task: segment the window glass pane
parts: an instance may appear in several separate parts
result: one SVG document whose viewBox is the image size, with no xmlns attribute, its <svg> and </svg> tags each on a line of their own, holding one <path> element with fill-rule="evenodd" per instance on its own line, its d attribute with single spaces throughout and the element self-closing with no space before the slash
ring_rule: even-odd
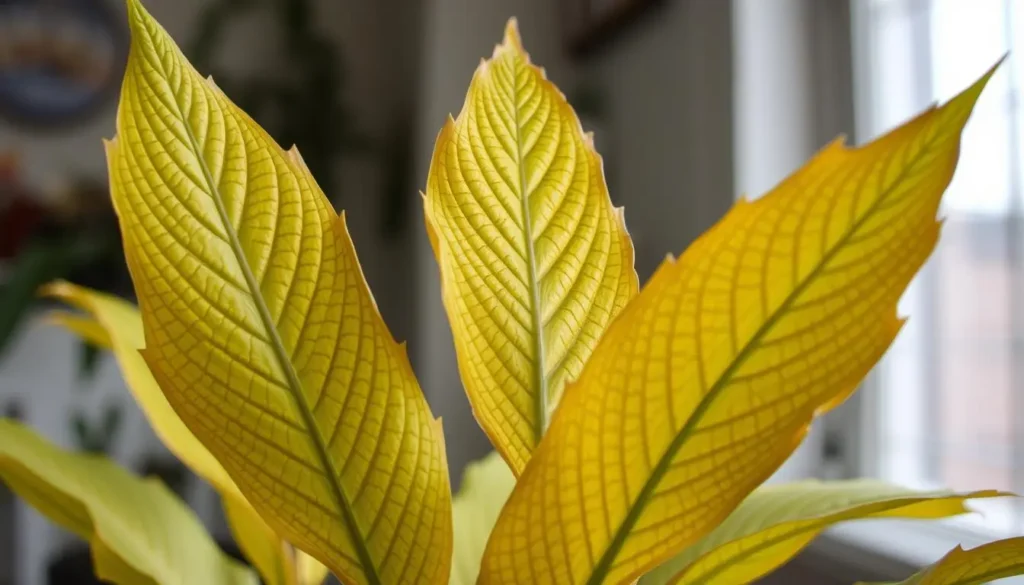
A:
<svg viewBox="0 0 1024 585">
<path fill-rule="evenodd" d="M 1021 273 L 1021 202 L 1022 162 L 1017 79 L 1022 71 L 1020 57 L 1011 54 L 1009 62 L 997 73 L 983 95 L 964 134 L 962 158 L 941 210 L 945 223 L 938 249 L 900 303 L 900 313 L 911 318 L 878 369 L 878 419 L 864 426 L 877 432 L 876 470 L 884 478 L 914 487 L 991 488 L 1020 491 L 1022 471 L 1015 463 L 1023 454 L 1024 354 L 1019 348 L 1024 301 Z M 975 79 L 1022 38 L 1024 3 L 1008 0 L 869 0 L 867 25 L 870 103 L 858 105 L 858 115 L 867 115 L 873 135 L 881 134 L 930 104 L 948 99 Z M 968 521 L 995 532 L 1017 531 L 1024 526 L 1012 503 L 983 504 L 989 513 Z"/>
</svg>

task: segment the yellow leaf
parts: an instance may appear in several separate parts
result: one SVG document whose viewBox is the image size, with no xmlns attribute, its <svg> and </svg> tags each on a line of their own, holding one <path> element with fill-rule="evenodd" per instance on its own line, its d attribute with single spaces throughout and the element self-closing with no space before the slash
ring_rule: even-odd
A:
<svg viewBox="0 0 1024 585">
<path fill-rule="evenodd" d="M 476 583 L 487 540 L 502 508 L 515 484 L 515 477 L 499 453 L 494 452 L 483 459 L 468 465 L 464 473 L 460 490 L 453 500 L 453 529 L 454 543 L 452 569 L 449 585 L 472 585 Z"/>
<path fill-rule="evenodd" d="M 900 328 L 895 306 L 905 287 L 933 248 L 939 231 L 935 210 L 956 166 L 961 131 L 988 76 L 941 108 L 931 110 L 863 148 L 849 149 L 837 140 L 759 201 L 740 203 L 677 260 L 668 259 L 605 334 L 577 382 L 569 385 L 547 433 L 505 507 L 488 544 L 481 575 L 481 584 L 542 583 L 629 583 L 707 534 L 791 454 L 815 416 L 845 399 L 884 352 Z"/>
<path fill-rule="evenodd" d="M 622 210 L 612 206 L 604 179 L 601 160 L 565 98 L 523 50 L 514 19 L 509 21 L 503 44 L 497 47 L 491 60 L 482 62 L 474 75 L 463 110 L 454 122 L 450 117 L 437 139 L 424 199 L 427 225 L 440 269 L 444 303 L 451 323 L 460 372 L 479 423 L 518 476 L 546 429 L 550 413 L 567 381 L 575 380 L 609 322 L 638 290 L 632 244 L 623 223 Z"/>
<path fill-rule="evenodd" d="M 128 388 L 156 434 L 169 450 L 198 475 L 211 484 L 222 496 L 230 527 L 240 547 L 268 585 L 286 585 L 297 573 L 297 569 L 287 550 L 287 546 L 261 519 L 220 464 L 184 424 L 171 407 L 139 352 L 144 344 L 142 320 L 138 309 L 122 299 L 63 281 L 56 281 L 41 288 L 41 294 L 59 299 L 87 313 L 89 317 L 63 312 L 53 313 L 50 319 L 102 347 L 109 348 L 117 359 Z M 327 568 L 316 562 L 317 570 L 301 575 L 298 580 L 299 585 L 317 585 L 326 578 Z"/>
<path fill-rule="evenodd" d="M 143 480 L 125 471 L 104 457 L 63 452 L 30 429 L 10 420 L 0 419 L 0 477 L 12 490 L 45 515 L 90 543 L 96 575 L 102 580 L 129 585 L 182 585 L 196 583 L 223 585 L 256 585 L 255 574 L 222 553 L 190 509 L 157 480 Z"/>
<path fill-rule="evenodd" d="M 996 497 L 1009 495 L 994 491 L 956 493 L 947 491 L 917 492 L 872 480 L 853 480 L 824 483 L 812 481 L 762 487 L 756 490 L 721 524 L 706 536 L 669 561 L 643 577 L 639 585 L 673 584 L 732 585 L 752 582 L 778 568 L 798 553 L 826 528 L 840 522 L 863 518 L 896 517 L 914 519 L 934 519 L 970 512 L 963 502 L 968 499 Z"/>
<path fill-rule="evenodd" d="M 112 191 L 125 242 L 125 251 L 140 303 L 145 335 L 144 358 L 171 405 L 192 432 L 220 462 L 248 500 L 274 530 L 327 565 L 347 584 L 444 583 L 447 578 L 451 545 L 451 503 L 440 426 L 434 422 L 403 349 L 391 337 L 368 290 L 344 222 L 335 213 L 296 152 L 287 153 L 212 84 L 197 74 L 166 33 L 135 0 L 129 0 L 129 20 L 133 40 L 120 102 L 117 139 L 107 145 Z"/>
<path fill-rule="evenodd" d="M 898 585 L 982 585 L 995 580 L 1024 574 L 1024 536 L 996 541 L 968 550 L 957 547 L 936 563 Z"/>
</svg>

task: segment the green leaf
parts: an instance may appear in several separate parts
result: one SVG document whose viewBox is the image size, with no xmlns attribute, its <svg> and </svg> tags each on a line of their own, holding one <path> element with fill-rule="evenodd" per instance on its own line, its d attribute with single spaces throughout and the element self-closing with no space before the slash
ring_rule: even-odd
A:
<svg viewBox="0 0 1024 585">
<path fill-rule="evenodd" d="M 296 577 L 299 585 L 317 585 L 324 580 L 328 569 L 301 552 L 293 554 L 292 547 L 268 527 L 244 497 L 222 466 L 188 429 L 171 407 L 139 352 L 144 344 L 142 318 L 137 308 L 120 298 L 58 280 L 42 288 L 41 294 L 61 300 L 89 315 L 57 311 L 49 317 L 51 321 L 64 327 L 100 347 L 111 350 L 117 359 L 129 390 L 157 436 L 174 455 L 221 494 L 230 529 L 245 556 L 260 572 L 266 585 L 290 585 L 289 579 Z"/>
<path fill-rule="evenodd" d="M 473 585 L 477 579 L 487 540 L 502 508 L 515 485 L 515 478 L 510 468 L 498 452 L 493 452 L 484 458 L 468 465 L 464 473 L 460 490 L 453 501 L 453 526 L 454 542 L 452 566 L 449 585 Z"/>
<path fill-rule="evenodd" d="M 960 493 L 946 491 L 918 492 L 871 480 L 827 482 L 811 481 L 763 487 L 755 491 L 716 529 L 682 553 L 642 578 L 640 585 L 680 584 L 731 585 L 751 582 L 771 572 L 793 557 L 827 527 L 840 522 L 862 518 L 896 517 L 918 519 L 941 518 L 969 512 L 963 502 L 968 499 L 996 497 L 1009 495 L 995 491 Z"/>
<path fill-rule="evenodd" d="M 180 585 L 199 583 L 214 585 L 255 585 L 255 574 L 221 552 L 192 512 L 159 481 L 139 478 L 122 469 L 104 457 L 72 454 L 62 451 L 23 425 L 5 419 L 0 421 L 0 478 L 16 493 L 49 518 L 88 541 L 92 549 L 96 574 L 104 580 L 119 584 Z"/>
</svg>

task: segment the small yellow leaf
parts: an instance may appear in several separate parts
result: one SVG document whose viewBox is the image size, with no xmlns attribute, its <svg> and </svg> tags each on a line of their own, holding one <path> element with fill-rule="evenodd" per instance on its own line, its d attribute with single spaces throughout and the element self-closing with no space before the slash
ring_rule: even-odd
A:
<svg viewBox="0 0 1024 585">
<path fill-rule="evenodd" d="M 968 499 L 997 497 L 1009 494 L 992 491 L 957 493 L 947 491 L 917 492 L 870 479 L 832 482 L 807 481 L 762 487 L 756 490 L 716 529 L 674 558 L 643 577 L 639 585 L 673 584 L 734 585 L 752 582 L 778 568 L 798 553 L 825 529 L 836 523 L 863 518 L 894 517 L 912 519 L 936 519 L 970 512 L 963 502 Z"/>
<path fill-rule="evenodd" d="M 198 475 L 210 483 L 222 494 L 241 493 L 221 465 L 197 439 L 176 414 L 157 384 L 139 352 L 145 345 L 141 315 L 136 307 L 122 299 L 63 281 L 55 281 L 43 287 L 40 292 L 44 296 L 58 299 L 87 313 L 91 318 L 64 312 L 52 313 L 48 319 L 113 352 L 118 362 L 127 387 L 158 437 L 170 451 Z"/>
<path fill-rule="evenodd" d="M 459 493 L 453 498 L 453 531 L 454 543 L 452 569 L 449 585 L 474 585 L 477 580 L 487 540 L 503 506 L 515 484 L 515 477 L 499 453 L 494 452 L 483 459 L 468 465 L 464 473 Z"/>
<path fill-rule="evenodd" d="M 102 347 L 110 349 L 115 355 L 128 388 L 157 436 L 172 453 L 194 472 L 213 486 L 222 496 L 230 527 L 242 551 L 258 570 L 268 585 L 285 585 L 290 582 L 282 579 L 295 575 L 297 571 L 292 558 L 284 553 L 288 547 L 261 519 L 220 464 L 187 428 L 167 401 L 139 352 L 144 343 L 142 319 L 138 309 L 122 299 L 63 281 L 55 281 L 42 288 L 41 294 L 58 299 L 87 313 L 89 317 L 63 312 L 53 313 L 50 319 Z M 317 569 L 298 579 L 299 585 L 318 585 L 326 578 L 327 568 L 313 561 Z M 306 557 L 306 553 L 299 553 L 299 558 Z"/>
<path fill-rule="evenodd" d="M 113 199 L 124 237 L 126 256 L 140 304 L 145 334 L 144 358 L 172 407 L 197 438 L 210 450 L 255 509 L 278 534 L 324 563 L 347 585 L 445 583 L 448 575 L 451 545 L 451 504 L 440 426 L 435 423 L 402 348 L 390 336 L 366 284 L 343 219 L 336 214 L 298 155 L 283 150 L 223 93 L 194 70 L 170 38 L 136 0 L 128 0 L 132 41 L 118 113 L 117 138 L 107 145 Z"/>
<path fill-rule="evenodd" d="M 437 139 L 424 199 L 427 226 L 440 269 L 444 302 L 452 328 L 460 372 L 478 421 L 516 474 L 521 472 L 547 427 L 549 415 L 568 380 L 575 380 L 609 322 L 638 290 L 632 244 L 623 223 L 622 210 L 613 208 L 604 179 L 601 160 L 567 100 L 523 50 L 514 19 L 509 21 L 503 41 L 489 61 L 482 61 L 474 76 L 462 111 L 454 122 L 450 117 Z"/>
<path fill-rule="evenodd" d="M 957 163 L 961 131 L 990 74 L 941 108 L 932 109 L 875 142 L 854 150 L 834 142 L 764 197 L 751 203 L 741 202 L 677 260 L 668 259 L 608 329 L 577 382 L 569 385 L 546 435 L 503 510 L 489 542 L 480 577 L 483 585 L 629 583 L 706 535 L 785 460 L 802 439 L 813 417 L 846 399 L 888 347 L 900 327 L 895 306 L 907 284 L 933 249 L 940 227 L 934 216 Z"/>
<path fill-rule="evenodd" d="M 85 341 L 101 349 L 112 349 L 113 342 L 104 327 L 94 319 L 66 312 L 54 312 L 49 315 L 47 319 L 49 323 L 60 326 L 75 334 Z M 45 286 L 42 294 L 47 294 Z M 140 323 L 140 334 L 141 332 L 141 321 Z"/>
<path fill-rule="evenodd" d="M 898 585 L 982 585 L 996 580 L 1020 575 L 1024 575 L 1024 536 L 992 542 L 966 551 L 958 546 L 933 565 L 902 582 Z"/>
<path fill-rule="evenodd" d="M 256 585 L 256 575 L 222 553 L 190 509 L 157 480 L 143 480 L 122 469 L 104 457 L 63 452 L 30 429 L 10 420 L 0 418 L 0 478 L 16 493 L 49 518 L 89 542 L 93 552 L 94 570 L 101 580 L 127 585 L 182 585 L 196 583 L 215 585 Z"/>
</svg>

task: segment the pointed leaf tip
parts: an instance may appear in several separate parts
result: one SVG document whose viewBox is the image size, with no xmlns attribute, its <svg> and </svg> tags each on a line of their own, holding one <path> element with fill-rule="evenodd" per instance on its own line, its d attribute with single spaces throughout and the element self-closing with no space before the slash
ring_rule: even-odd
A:
<svg viewBox="0 0 1024 585">
<path fill-rule="evenodd" d="M 970 99 L 970 104 L 973 108 L 973 103 L 975 102 L 989 82 L 1008 57 L 1009 53 L 1004 53 L 976 82 L 954 99 Z"/>
<path fill-rule="evenodd" d="M 126 6 L 127 10 L 129 27 L 134 35 L 136 28 L 142 21 L 150 19 L 152 18 L 140 0 L 126 0 Z"/>
<path fill-rule="evenodd" d="M 40 297 L 49 297 L 61 299 L 65 299 L 71 294 L 71 286 L 69 282 L 63 279 L 57 279 L 44 284 L 37 288 L 36 294 Z"/>
<path fill-rule="evenodd" d="M 503 46 L 509 46 L 514 48 L 525 55 L 525 51 L 523 47 L 519 30 L 517 18 L 513 16 L 507 22 L 505 28 L 503 42 Z"/>
</svg>

